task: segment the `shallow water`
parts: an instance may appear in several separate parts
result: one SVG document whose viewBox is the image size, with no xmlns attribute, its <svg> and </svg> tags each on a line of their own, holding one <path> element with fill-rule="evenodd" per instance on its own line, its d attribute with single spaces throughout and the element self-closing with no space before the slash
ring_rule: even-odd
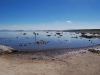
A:
<svg viewBox="0 0 100 75">
<path fill-rule="evenodd" d="M 90 39 L 80 37 L 81 35 L 81 33 L 77 34 L 74 32 L 59 32 L 62 34 L 58 35 L 57 34 L 56 35 L 57 31 L 0 31 L 0 44 L 10 46 L 16 49 L 21 50 L 36 50 L 51 49 L 66 48 L 73 48 L 82 47 L 94 45 L 100 44 L 100 40 L 99 38 L 95 38 L 94 40 L 94 38 Z M 43 40 L 47 43 L 45 44 L 37 44 L 36 42 L 40 40 Z M 40 34 L 38 35 L 35 36 L 33 33 L 34 32 Z M 27 33 L 24 35 L 22 34 Z M 88 35 L 90 35 L 89 32 Z M 49 35 L 51 36 L 46 36 Z"/>
</svg>

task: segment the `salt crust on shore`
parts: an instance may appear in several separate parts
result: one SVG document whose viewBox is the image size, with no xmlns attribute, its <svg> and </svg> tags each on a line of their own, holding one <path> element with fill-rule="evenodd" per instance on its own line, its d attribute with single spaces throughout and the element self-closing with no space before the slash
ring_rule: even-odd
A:
<svg viewBox="0 0 100 75">
<path fill-rule="evenodd" d="M 10 47 L 11 46 L 8 46 L 0 45 L 0 53 L 10 53 L 14 51 L 15 51 L 15 49 Z"/>
<path fill-rule="evenodd" d="M 0 75 L 100 75 L 100 54 L 88 52 L 88 49 L 93 48 L 91 49 L 96 49 L 100 50 L 100 46 L 91 46 L 93 47 L 83 48 L 79 48 L 79 49 L 72 52 L 68 52 L 67 54 L 56 55 L 55 57 L 50 57 L 50 59 L 37 59 L 39 58 L 35 59 L 31 59 L 33 58 L 32 55 L 24 54 L 12 54 L 2 55 L 0 58 Z M 55 58 L 57 59 L 54 59 Z"/>
</svg>

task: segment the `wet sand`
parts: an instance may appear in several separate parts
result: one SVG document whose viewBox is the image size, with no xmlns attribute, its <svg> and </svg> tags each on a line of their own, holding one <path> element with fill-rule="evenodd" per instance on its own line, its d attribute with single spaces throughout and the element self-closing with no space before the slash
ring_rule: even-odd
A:
<svg viewBox="0 0 100 75">
<path fill-rule="evenodd" d="M 28 52 L 21 52 L 9 54 L 3 55 L 0 56 L 0 75 L 100 75 L 100 54 L 89 52 L 88 49 L 93 48 L 91 49 L 96 49 L 100 50 L 100 45 L 96 46 L 94 46 L 81 48 L 69 49 L 56 50 L 52 50 L 44 51 L 46 50 L 31 52 L 32 51 Z M 71 49 L 74 52 L 70 52 Z"/>
</svg>

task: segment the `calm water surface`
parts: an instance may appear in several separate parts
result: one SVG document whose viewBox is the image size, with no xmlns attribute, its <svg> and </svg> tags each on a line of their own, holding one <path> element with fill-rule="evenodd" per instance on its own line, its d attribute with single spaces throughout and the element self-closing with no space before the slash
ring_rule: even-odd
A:
<svg viewBox="0 0 100 75">
<path fill-rule="evenodd" d="M 93 45 L 100 44 L 100 40 L 99 38 L 95 38 L 94 40 L 94 38 L 90 39 L 79 37 L 81 36 L 80 32 L 79 34 L 77 34 L 74 32 L 59 32 L 62 34 L 58 35 L 57 34 L 56 35 L 57 31 L 47 31 L 49 32 L 45 31 L 0 31 L 0 44 L 3 45 L 11 46 L 12 47 L 19 50 L 36 50 L 51 49 L 66 48 L 73 48 L 82 47 L 89 46 Z M 36 42 L 40 40 L 43 40 L 47 43 L 45 44 L 37 44 Z M 39 34 L 35 36 L 33 33 L 34 32 Z M 24 35 L 22 34 L 27 33 Z M 90 35 L 89 32 L 88 35 Z M 51 36 L 46 36 L 49 35 Z"/>
</svg>

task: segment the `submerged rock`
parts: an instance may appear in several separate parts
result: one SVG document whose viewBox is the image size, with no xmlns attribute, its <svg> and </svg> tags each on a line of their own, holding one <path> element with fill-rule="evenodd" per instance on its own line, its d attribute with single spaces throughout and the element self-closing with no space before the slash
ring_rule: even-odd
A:
<svg viewBox="0 0 100 75">
<path fill-rule="evenodd" d="M 15 49 L 8 46 L 0 45 L 0 54 L 5 53 L 9 53 L 16 52 L 19 51 Z"/>
<path fill-rule="evenodd" d="M 46 36 L 50 36 L 52 35 L 48 35 Z"/>
<path fill-rule="evenodd" d="M 37 44 L 45 44 L 47 43 L 43 40 L 39 40 L 38 42 L 37 40 Z"/>
<path fill-rule="evenodd" d="M 26 35 L 26 33 L 23 33 L 23 35 Z"/>
<path fill-rule="evenodd" d="M 62 34 L 58 32 L 56 34 L 58 35 Z"/>
</svg>

